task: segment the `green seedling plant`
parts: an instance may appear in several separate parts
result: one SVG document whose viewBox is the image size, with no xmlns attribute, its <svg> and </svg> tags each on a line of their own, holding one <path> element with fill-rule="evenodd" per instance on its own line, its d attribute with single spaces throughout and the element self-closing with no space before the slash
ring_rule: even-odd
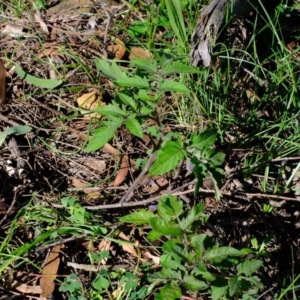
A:
<svg viewBox="0 0 300 300">
<path fill-rule="evenodd" d="M 220 167 L 224 160 L 224 154 L 217 151 L 214 147 L 217 136 L 217 130 L 209 129 L 199 134 L 193 133 L 187 136 L 179 131 L 167 134 L 163 133 L 163 125 L 158 110 L 161 100 L 166 93 L 179 94 L 188 98 L 190 93 L 189 88 L 179 80 L 177 74 L 196 73 L 200 71 L 179 61 L 166 60 L 165 56 L 159 56 L 158 61 L 139 58 L 131 61 L 131 69 L 125 71 L 114 62 L 110 62 L 97 58 L 96 63 L 97 68 L 101 74 L 113 81 L 117 91 L 112 103 L 94 110 L 99 114 L 107 118 L 99 122 L 99 127 L 93 131 L 93 135 L 86 148 L 87 152 L 97 151 L 114 137 L 118 129 L 125 126 L 130 133 L 138 138 L 142 138 L 145 131 L 157 143 L 153 143 L 151 151 L 157 153 L 157 158 L 149 171 L 149 175 L 162 175 L 175 169 L 180 161 L 187 159 L 189 163 L 189 169 L 194 172 L 197 179 L 195 194 L 197 194 L 204 178 L 210 174 L 218 187 L 223 172 Z M 144 123 L 151 118 L 157 125 L 147 127 Z M 221 195 L 217 193 L 217 199 Z"/>
<path fill-rule="evenodd" d="M 179 299 L 188 292 L 201 293 L 206 293 L 210 294 L 213 300 L 224 299 L 252 299 L 264 287 L 257 274 L 264 261 L 254 258 L 247 258 L 250 253 L 255 256 L 255 251 L 248 248 L 239 250 L 232 247 L 220 245 L 215 238 L 200 232 L 203 225 L 207 223 L 208 218 L 204 211 L 204 203 L 200 203 L 194 206 L 190 210 L 184 211 L 183 202 L 171 195 L 162 197 L 157 208 L 157 214 L 149 210 L 141 209 L 126 216 L 120 218 L 121 221 L 139 226 L 149 225 L 151 229 L 148 233 L 147 238 L 150 242 L 160 239 L 164 240 L 160 257 L 161 267 L 160 271 L 152 273 L 148 275 L 148 280 L 152 287 L 158 289 L 155 298 L 157 300 L 172 300 Z"/>
</svg>

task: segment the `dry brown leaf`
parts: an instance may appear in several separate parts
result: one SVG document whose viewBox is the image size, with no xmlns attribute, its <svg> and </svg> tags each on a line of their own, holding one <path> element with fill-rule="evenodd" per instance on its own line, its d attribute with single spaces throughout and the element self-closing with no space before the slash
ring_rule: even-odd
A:
<svg viewBox="0 0 300 300">
<path fill-rule="evenodd" d="M 35 13 L 34 16 L 34 17 L 36 21 L 37 22 L 38 22 L 41 28 L 44 33 L 49 34 L 49 32 L 48 28 L 46 24 L 42 19 L 39 13 Z"/>
<path fill-rule="evenodd" d="M 26 284 L 22 284 L 17 281 L 14 281 L 10 286 L 14 288 L 21 293 L 28 294 L 41 294 L 42 292 L 42 291 L 41 287 L 37 285 L 35 286 L 31 286 Z"/>
<path fill-rule="evenodd" d="M 109 45 L 107 48 L 108 51 L 115 54 L 115 59 L 118 60 L 122 59 L 124 56 L 126 52 L 125 44 L 120 40 L 116 38 L 115 40 L 116 44 L 112 45 Z"/>
<path fill-rule="evenodd" d="M 50 49 L 46 49 L 39 53 L 38 57 L 41 58 L 45 57 L 46 56 L 58 56 L 62 58 L 63 59 L 65 59 L 65 56 L 60 52 L 56 49 L 54 48 L 48 48 Z"/>
<path fill-rule="evenodd" d="M 123 183 L 128 173 L 129 169 L 129 164 L 128 157 L 129 156 L 125 155 L 123 157 L 122 155 L 120 167 L 116 176 L 113 186 L 118 186 Z"/>
<path fill-rule="evenodd" d="M 133 47 L 130 49 L 130 53 L 129 58 L 130 60 L 138 58 L 153 58 L 153 55 L 149 52 L 143 48 L 137 47 Z"/>
<path fill-rule="evenodd" d="M 98 247 L 99 252 L 104 251 L 109 251 L 111 244 L 111 240 L 105 239 L 103 239 L 100 243 Z M 103 258 L 100 263 L 103 265 L 106 265 L 107 262 L 107 258 Z"/>
<path fill-rule="evenodd" d="M 102 95 L 101 95 L 99 90 L 94 90 L 90 92 L 85 94 L 84 94 L 78 98 L 77 97 L 77 102 L 79 106 L 80 107 L 87 110 L 96 110 L 94 109 L 101 107 L 99 106 L 103 106 L 102 99 Z M 95 113 L 86 114 L 86 112 L 85 111 L 81 112 L 84 113 L 84 118 L 99 117 L 97 118 L 101 117 L 99 114 Z"/>
<path fill-rule="evenodd" d="M 106 164 L 104 160 L 102 160 L 91 158 L 87 158 L 83 161 L 83 165 L 88 167 L 96 171 L 98 172 L 96 173 L 103 173 L 106 169 Z"/>
<path fill-rule="evenodd" d="M 65 0 L 67 1 L 62 1 L 58 4 L 48 9 L 49 12 L 53 14 L 59 15 L 71 13 L 73 11 L 77 9 L 75 8 L 80 8 L 79 13 L 86 12 L 84 11 L 89 11 L 93 6 L 93 2 L 90 0 Z"/>
<path fill-rule="evenodd" d="M 87 195 L 89 199 L 98 199 L 101 195 L 102 194 L 98 191 L 93 190 L 92 188 L 90 189 L 89 190 L 90 185 L 89 183 L 74 177 L 72 179 L 71 177 L 71 182 L 74 187 L 80 189 Z"/>
<path fill-rule="evenodd" d="M 133 246 L 133 245 L 126 244 L 120 243 L 121 246 L 124 251 L 127 252 L 135 257 L 138 257 L 138 255 Z M 129 241 L 129 238 L 122 232 L 121 231 L 118 235 L 118 237 L 126 241 Z"/>
<path fill-rule="evenodd" d="M 6 71 L 3 63 L 0 59 L 0 105 L 2 109 L 6 109 Z"/>
<path fill-rule="evenodd" d="M 160 257 L 158 256 L 152 255 L 150 252 L 146 251 L 143 253 L 144 257 L 145 257 L 152 260 L 153 263 L 158 266 L 160 265 Z"/>
<path fill-rule="evenodd" d="M 17 37 L 24 36 L 26 33 L 23 32 L 23 27 L 19 27 L 8 24 L 7 24 L 3 30 L 2 29 L 2 33 L 6 33 L 10 35 L 12 37 Z"/>
<path fill-rule="evenodd" d="M 62 246 L 63 245 L 60 245 L 53 247 L 51 251 L 46 259 L 44 267 L 43 266 L 42 276 L 40 280 L 40 287 L 42 290 L 41 296 L 46 297 L 47 297 L 52 294 L 53 290 L 54 292 L 55 285 L 54 281 L 57 275 L 58 268 L 60 263 L 59 253 Z"/>
</svg>

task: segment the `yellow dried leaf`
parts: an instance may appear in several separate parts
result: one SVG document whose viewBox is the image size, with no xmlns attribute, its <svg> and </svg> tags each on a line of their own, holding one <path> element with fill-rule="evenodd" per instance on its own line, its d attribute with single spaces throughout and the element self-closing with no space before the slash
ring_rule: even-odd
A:
<svg viewBox="0 0 300 300">
<path fill-rule="evenodd" d="M 105 239 L 103 239 L 100 243 L 98 247 L 98 248 L 100 252 L 103 251 L 109 251 L 111 244 L 111 240 Z M 107 261 L 107 258 L 103 258 L 100 263 L 103 265 L 106 265 Z"/>
<path fill-rule="evenodd" d="M 153 58 L 153 55 L 149 52 L 143 48 L 137 47 L 133 47 L 130 49 L 130 53 L 129 58 L 130 60 L 138 58 Z"/>
<path fill-rule="evenodd" d="M 40 287 L 42 290 L 41 296 L 43 297 L 47 297 L 52 294 L 53 290 L 54 292 L 55 285 L 54 281 L 57 275 L 57 271 L 59 267 L 60 262 L 59 253 L 62 246 L 63 245 L 59 245 L 54 247 L 53 247 L 46 260 L 45 263 L 44 268 L 43 266 L 42 276 L 40 280 Z"/>
<path fill-rule="evenodd" d="M 101 195 L 102 194 L 98 191 L 91 188 L 89 190 L 90 184 L 82 180 L 78 179 L 74 177 L 72 179 L 71 177 L 71 182 L 74 187 L 80 189 L 87 195 L 89 199 L 96 199 L 100 197 Z"/>
<path fill-rule="evenodd" d="M 123 250 L 128 253 L 134 256 L 134 257 L 138 257 L 138 255 L 135 250 L 133 246 L 134 245 L 130 245 L 126 243 L 127 244 L 120 243 L 122 244 L 120 244 Z M 126 241 L 129 241 L 129 238 L 122 232 L 120 232 L 118 236 L 120 238 Z"/>
<path fill-rule="evenodd" d="M 113 53 L 116 60 L 119 60 L 123 58 L 126 52 L 125 44 L 120 40 L 116 38 L 115 40 L 116 44 L 107 46 L 107 50 L 112 53 Z"/>
<path fill-rule="evenodd" d="M 80 108 L 82 108 L 86 110 L 94 110 L 99 107 L 103 106 L 102 100 L 102 96 L 98 90 L 92 90 L 94 91 L 84 94 L 78 98 L 77 97 L 77 102 Z M 83 112 L 85 118 L 98 117 L 98 118 L 101 117 L 99 114 L 95 113 L 86 114 L 86 111 L 82 111 L 82 114 Z"/>
</svg>

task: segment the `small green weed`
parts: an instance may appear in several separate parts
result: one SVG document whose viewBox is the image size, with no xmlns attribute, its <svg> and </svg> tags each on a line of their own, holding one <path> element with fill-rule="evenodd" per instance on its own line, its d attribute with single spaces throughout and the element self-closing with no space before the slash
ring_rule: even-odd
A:
<svg viewBox="0 0 300 300">
<path fill-rule="evenodd" d="M 189 88 L 183 83 L 171 77 L 178 73 L 197 73 L 198 70 L 183 63 L 178 61 L 166 61 L 160 56 L 159 62 L 142 59 L 135 59 L 130 63 L 134 68 L 125 72 L 114 62 L 109 62 L 96 58 L 96 65 L 100 73 L 114 82 L 118 90 L 111 104 L 99 108 L 95 110 L 98 114 L 106 116 L 106 120 L 99 123 L 100 127 L 93 132 L 93 136 L 86 148 L 87 152 L 95 151 L 102 147 L 113 138 L 119 128 L 125 126 L 135 137 L 142 138 L 144 130 L 152 138 L 159 141 L 157 143 L 153 143 L 152 152 L 157 151 L 157 160 L 151 167 L 149 171 L 149 175 L 160 175 L 174 170 L 180 161 L 188 159 L 190 163 L 190 169 L 194 172 L 197 179 L 197 184 L 195 188 L 195 194 L 197 194 L 203 180 L 207 174 L 211 174 L 215 183 L 216 188 L 218 186 L 223 172 L 221 168 L 225 155 L 215 150 L 213 146 L 217 137 L 217 133 L 214 129 L 209 129 L 199 134 L 193 133 L 186 137 L 183 133 L 174 131 L 168 134 L 163 134 L 163 125 L 158 110 L 159 104 L 165 93 L 173 93 L 190 94 Z M 155 120 L 156 126 L 145 127 L 144 125 L 147 119 Z M 221 196 L 217 193 L 218 198 Z"/>
<path fill-rule="evenodd" d="M 200 203 L 194 206 L 189 211 L 184 211 L 182 201 L 177 200 L 174 196 L 164 196 L 159 202 L 156 215 L 151 211 L 142 209 L 131 214 L 120 218 L 121 221 L 139 226 L 147 225 L 151 227 L 146 239 L 152 242 L 163 237 L 168 237 L 162 247 L 162 254 L 160 258 L 161 264 L 161 270 L 148 275 L 149 282 L 159 289 L 154 299 L 176 300 L 180 298 L 188 291 L 198 292 L 202 293 L 208 291 L 213 300 L 224 299 L 255 299 L 251 297 L 255 295 L 264 287 L 256 273 L 262 265 L 264 261 L 254 258 L 248 258 L 249 254 L 255 255 L 255 253 L 262 254 L 265 244 L 258 249 L 253 250 L 246 248 L 239 250 L 232 247 L 222 246 L 212 237 L 199 232 L 202 226 L 207 223 L 208 218 L 204 211 L 204 204 Z"/>
</svg>

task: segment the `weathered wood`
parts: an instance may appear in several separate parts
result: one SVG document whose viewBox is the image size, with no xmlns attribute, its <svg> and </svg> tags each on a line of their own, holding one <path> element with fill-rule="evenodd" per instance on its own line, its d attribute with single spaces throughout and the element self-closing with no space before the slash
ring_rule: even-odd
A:
<svg viewBox="0 0 300 300">
<path fill-rule="evenodd" d="M 191 64 L 195 66 L 202 64 L 205 66 L 209 66 L 211 63 L 211 49 L 214 44 L 216 38 L 218 34 L 220 28 L 223 24 L 225 17 L 226 13 L 228 12 L 234 15 L 240 16 L 248 12 L 255 6 L 259 3 L 259 0 L 212 0 L 210 4 L 208 5 L 202 10 L 197 22 L 197 23 L 192 39 L 192 48 L 190 56 L 191 58 Z M 260 2 L 266 4 L 269 0 L 261 0 Z M 274 2 L 275 4 L 276 0 L 270 0 Z"/>
</svg>

